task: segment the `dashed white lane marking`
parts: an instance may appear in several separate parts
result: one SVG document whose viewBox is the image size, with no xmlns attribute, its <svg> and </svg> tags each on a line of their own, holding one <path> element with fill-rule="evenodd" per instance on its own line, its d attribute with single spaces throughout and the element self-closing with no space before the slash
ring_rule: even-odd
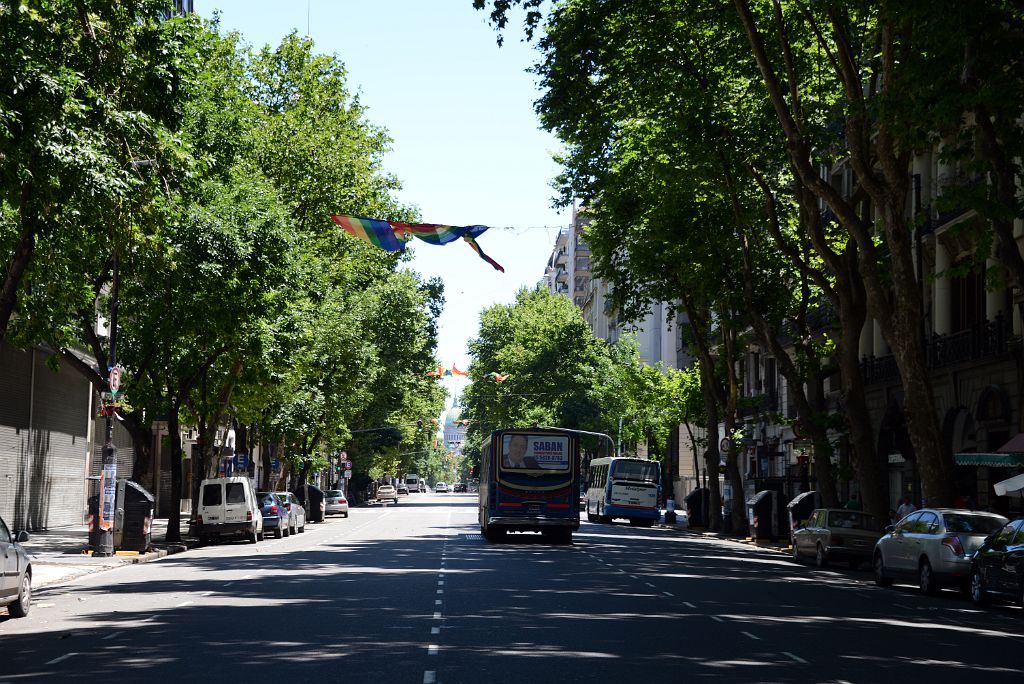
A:
<svg viewBox="0 0 1024 684">
<path fill-rule="evenodd" d="M 438 635 L 440 632 L 440 627 L 436 626 L 435 626 L 431 628 L 431 635 Z"/>
<path fill-rule="evenodd" d="M 760 637 L 756 636 L 749 632 L 744 631 L 740 632 L 740 633 L 754 640 L 760 640 Z"/>
<path fill-rule="evenodd" d="M 654 584 L 647 582 L 646 585 L 647 586 L 651 588 L 656 588 Z"/>
<path fill-rule="evenodd" d="M 437 584 L 439 587 L 444 586 L 444 580 L 438 580 L 438 582 Z"/>
<path fill-rule="evenodd" d="M 174 606 L 177 608 L 183 607 L 189 605 L 190 605 L 194 602 L 191 601 L 186 601 Z"/>
<path fill-rule="evenodd" d="M 117 631 L 119 632 L 114 632 L 105 636 L 101 638 L 104 640 L 108 640 L 112 639 L 116 637 L 122 633 L 121 631 Z"/>
<path fill-rule="evenodd" d="M 44 664 L 47 665 L 53 665 L 63 661 L 74 656 L 79 654 L 76 652 L 71 652 L 53 659 Z"/>
<path fill-rule="evenodd" d="M 724 622 L 723 619 L 717 616 L 711 616 L 711 619 L 715 620 L 717 622 Z"/>
<path fill-rule="evenodd" d="M 807 661 L 789 652 L 782 652 L 782 654 L 799 663 L 806 664 Z"/>
<path fill-rule="evenodd" d="M 636 580 L 640 579 L 635 575 L 630 575 L 630 578 Z"/>
<path fill-rule="evenodd" d="M 672 592 L 663 592 L 664 595 L 670 597 L 674 597 L 674 594 L 670 593 Z"/>
<path fill-rule="evenodd" d="M 442 600 L 438 599 L 436 600 L 435 601 L 435 605 L 442 605 Z"/>
<path fill-rule="evenodd" d="M 689 602 L 685 602 L 682 604 L 692 609 L 696 608 L 695 607 L 695 605 Z"/>
<path fill-rule="evenodd" d="M 438 651 L 438 646 L 435 644 L 431 644 L 428 646 L 428 650 L 427 652 L 428 656 L 433 656 L 437 655 Z"/>
<path fill-rule="evenodd" d="M 444 589 L 440 589 L 440 588 L 436 590 L 436 594 L 439 595 L 443 595 L 444 591 Z"/>
<path fill-rule="evenodd" d="M 425 671 L 424 673 L 423 684 L 436 684 L 436 671 Z"/>
</svg>

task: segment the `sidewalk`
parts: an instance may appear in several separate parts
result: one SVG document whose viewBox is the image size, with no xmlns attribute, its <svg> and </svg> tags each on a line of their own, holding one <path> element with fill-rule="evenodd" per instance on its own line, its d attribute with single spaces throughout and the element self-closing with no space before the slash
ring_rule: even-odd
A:
<svg viewBox="0 0 1024 684">
<path fill-rule="evenodd" d="M 166 545 L 165 541 L 168 519 L 155 519 L 152 524 L 152 550 L 147 553 L 122 552 L 122 554 L 104 558 L 93 557 L 83 552 L 89 549 L 87 525 L 30 532 L 30 539 L 22 545 L 30 555 L 33 569 L 33 590 L 70 581 L 81 576 L 124 565 L 146 562 L 185 550 L 195 541 L 186 537 L 188 529 L 187 516 L 183 516 L 181 524 L 181 544 Z"/>
</svg>

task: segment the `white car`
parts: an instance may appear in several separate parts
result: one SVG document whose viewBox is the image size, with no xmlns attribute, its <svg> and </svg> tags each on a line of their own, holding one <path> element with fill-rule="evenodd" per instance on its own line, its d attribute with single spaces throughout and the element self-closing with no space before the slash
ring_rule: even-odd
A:
<svg viewBox="0 0 1024 684">
<path fill-rule="evenodd" d="M 437 482 L 435 485 L 435 493 L 448 493 L 448 488 L 446 482 Z"/>
<path fill-rule="evenodd" d="M 378 486 L 376 494 L 376 500 L 379 502 L 389 500 L 396 504 L 398 503 L 398 495 L 394 486 L 387 484 Z"/>
<path fill-rule="evenodd" d="M 347 518 L 349 513 L 349 504 L 342 490 L 328 490 L 324 492 L 326 497 L 325 506 L 325 514 L 328 515 L 337 513 Z"/>
</svg>

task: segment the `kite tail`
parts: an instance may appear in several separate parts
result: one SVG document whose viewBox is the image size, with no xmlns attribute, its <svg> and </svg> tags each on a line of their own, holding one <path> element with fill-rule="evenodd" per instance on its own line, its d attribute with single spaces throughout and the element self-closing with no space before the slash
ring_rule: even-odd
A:
<svg viewBox="0 0 1024 684">
<path fill-rule="evenodd" d="M 472 236 L 466 233 L 462 238 L 477 252 L 479 256 L 497 270 L 503 273 L 506 271 L 502 266 L 485 254 Z"/>
</svg>

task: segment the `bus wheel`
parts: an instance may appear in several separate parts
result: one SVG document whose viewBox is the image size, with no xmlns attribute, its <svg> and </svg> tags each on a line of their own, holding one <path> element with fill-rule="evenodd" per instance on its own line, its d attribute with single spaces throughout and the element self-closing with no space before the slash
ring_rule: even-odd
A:
<svg viewBox="0 0 1024 684">
<path fill-rule="evenodd" d="M 496 543 L 504 539 L 505 535 L 505 529 L 494 526 L 489 526 L 484 532 L 484 536 L 489 542 Z"/>
<path fill-rule="evenodd" d="M 598 521 L 598 517 L 594 514 L 588 512 L 587 514 L 587 518 L 589 522 L 594 523 Z"/>
</svg>

